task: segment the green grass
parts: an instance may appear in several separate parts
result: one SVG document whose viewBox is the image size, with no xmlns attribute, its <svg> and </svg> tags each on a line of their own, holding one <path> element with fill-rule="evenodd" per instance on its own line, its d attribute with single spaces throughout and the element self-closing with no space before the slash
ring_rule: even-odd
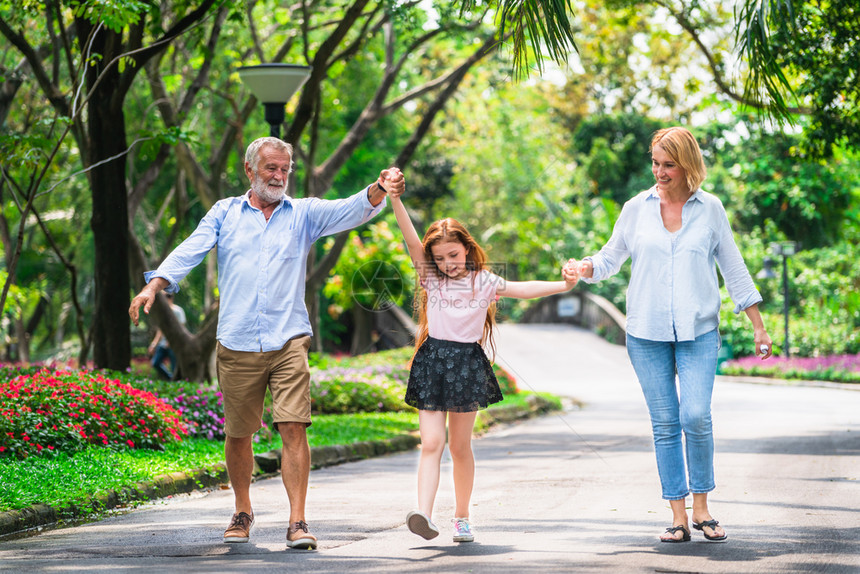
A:
<svg viewBox="0 0 860 574">
<path fill-rule="evenodd" d="M 169 473 L 208 467 L 223 459 L 223 445 L 215 442 L 196 440 L 186 440 L 181 443 L 170 445 L 163 451 L 131 450 L 115 450 L 93 446 L 72 456 L 60 454 L 53 458 L 31 457 L 22 461 L 5 459 L 0 462 L 0 511 L 17 509 L 40 503 L 60 508 L 75 504 L 81 504 L 93 497 L 113 489 L 119 489 Z"/>
<path fill-rule="evenodd" d="M 557 396 L 550 393 L 542 392 L 530 392 L 522 391 L 515 395 L 506 396 L 504 400 L 498 405 L 507 406 L 514 406 L 527 407 L 529 404 L 529 396 L 536 395 L 549 402 L 553 410 L 560 410 L 562 407 L 562 400 Z"/>
<path fill-rule="evenodd" d="M 313 424 L 308 430 L 308 439 L 311 447 L 350 444 L 357 442 L 383 440 L 418 430 L 418 417 L 417 412 L 390 412 L 388 413 L 366 413 L 347 415 L 318 415 L 313 417 Z M 281 447 L 279 438 L 277 444 L 276 448 Z"/>
<path fill-rule="evenodd" d="M 0 511 L 15 510 L 39 503 L 59 508 L 86 503 L 93 497 L 111 490 L 118 490 L 174 472 L 186 472 L 209 468 L 223 461 L 223 442 L 200 439 L 188 439 L 178 443 L 167 445 L 163 451 L 143 450 L 116 450 L 100 447 L 91 447 L 73 456 L 61 455 L 52 458 L 32 457 L 24 460 L 0 459 Z M 418 430 L 418 415 L 414 412 L 372 413 L 315 416 L 307 433 L 311 447 L 350 444 L 357 442 L 382 440 Z M 507 397 L 492 408 L 529 407 L 527 396 L 533 393 L 520 393 Z M 269 439 L 263 439 L 253 445 L 256 454 L 280 448 L 280 439 L 277 435 Z M 562 405 L 558 398 L 545 393 L 538 393 L 558 408 Z M 476 431 L 486 430 L 489 423 L 479 419 Z"/>
<path fill-rule="evenodd" d="M 109 491 L 131 486 L 142 481 L 150 481 L 161 475 L 177 472 L 187 472 L 210 467 L 224 460 L 223 442 L 198 439 L 188 439 L 179 443 L 167 445 L 163 451 L 143 450 L 115 450 L 97 447 L 91 447 L 73 456 L 59 455 L 53 458 L 33 457 L 24 460 L 0 459 L 0 511 L 19 509 L 38 503 L 59 507 L 84 503 L 91 497 Z M 308 432 L 310 446 L 324 446 L 386 439 L 417 429 L 417 413 L 367 413 L 352 415 L 318 415 Z M 276 436 L 270 440 L 262 440 L 254 445 L 255 454 L 281 448 L 280 438 Z"/>
</svg>

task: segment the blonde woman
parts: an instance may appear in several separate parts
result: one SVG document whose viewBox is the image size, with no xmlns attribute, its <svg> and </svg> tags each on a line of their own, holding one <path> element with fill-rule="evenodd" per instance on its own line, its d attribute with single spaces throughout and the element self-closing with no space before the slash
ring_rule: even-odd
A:
<svg viewBox="0 0 860 574">
<path fill-rule="evenodd" d="M 670 502 L 674 524 L 661 535 L 661 542 L 676 543 L 691 540 L 685 499 L 692 493 L 692 525 L 710 541 L 726 541 L 727 533 L 709 512 L 708 493 L 714 490 L 714 445 L 711 416 L 711 400 L 721 339 L 718 330 L 721 300 L 716 265 L 717 263 L 737 312 L 744 310 L 754 327 L 755 353 L 765 359 L 771 356 L 771 342 L 757 307 L 761 299 L 733 238 L 725 210 L 719 199 L 699 188 L 707 175 L 701 151 L 693 135 L 682 126 L 658 130 L 651 141 L 652 171 L 657 184 L 625 203 L 609 241 L 597 254 L 569 264 L 565 272 L 575 273 L 591 284 L 614 275 L 629 257 L 632 261 L 632 273 L 627 295 L 627 350 L 645 397 L 651 418 L 662 497 Z"/>
</svg>

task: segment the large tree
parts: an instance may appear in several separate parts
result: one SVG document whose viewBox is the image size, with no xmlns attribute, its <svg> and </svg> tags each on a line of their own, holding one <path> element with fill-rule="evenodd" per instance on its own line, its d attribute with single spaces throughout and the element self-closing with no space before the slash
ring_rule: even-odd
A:
<svg viewBox="0 0 860 574">
<path fill-rule="evenodd" d="M 0 17 L 0 32 L 25 59 L 33 80 L 54 110 L 70 127 L 79 150 L 79 161 L 86 170 L 92 199 L 90 223 L 95 244 L 95 308 L 93 314 L 93 353 L 96 366 L 118 369 L 127 367 L 130 360 L 129 321 L 127 315 L 130 287 L 128 269 L 128 193 L 124 157 L 129 148 L 124 109 L 125 99 L 135 80 L 148 62 L 184 32 L 203 21 L 217 4 L 216 0 L 204 0 L 198 4 L 179 1 L 168 7 L 139 2 L 35 2 L 12 7 L 5 3 Z"/>
</svg>

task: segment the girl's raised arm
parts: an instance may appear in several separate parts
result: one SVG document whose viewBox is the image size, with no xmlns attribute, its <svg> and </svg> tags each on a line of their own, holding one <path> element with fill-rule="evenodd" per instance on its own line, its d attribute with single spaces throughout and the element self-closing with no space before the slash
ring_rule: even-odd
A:
<svg viewBox="0 0 860 574">
<path fill-rule="evenodd" d="M 417 232 L 401 199 L 401 194 L 389 193 L 389 198 L 399 227 L 406 243 L 407 249 L 420 278 L 423 279 L 427 268 L 427 264 L 422 241 Z"/>
</svg>

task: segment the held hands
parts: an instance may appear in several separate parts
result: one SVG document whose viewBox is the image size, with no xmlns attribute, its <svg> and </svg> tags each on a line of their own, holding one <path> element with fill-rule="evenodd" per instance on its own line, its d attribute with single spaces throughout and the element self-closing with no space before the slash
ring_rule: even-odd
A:
<svg viewBox="0 0 860 574">
<path fill-rule="evenodd" d="M 593 275 L 593 266 L 591 260 L 584 260 L 578 261 L 572 258 L 566 263 L 565 268 L 570 270 L 569 273 L 576 273 L 579 278 L 591 278 Z"/>
<path fill-rule="evenodd" d="M 388 195 L 391 199 L 400 197 L 405 191 L 405 179 L 399 168 L 395 167 L 391 167 L 381 172 L 379 177 L 377 183 Z"/>
<path fill-rule="evenodd" d="M 580 278 L 580 263 L 574 259 L 569 259 L 562 269 L 562 276 L 567 285 L 568 289 L 573 288 L 578 282 Z"/>
</svg>

